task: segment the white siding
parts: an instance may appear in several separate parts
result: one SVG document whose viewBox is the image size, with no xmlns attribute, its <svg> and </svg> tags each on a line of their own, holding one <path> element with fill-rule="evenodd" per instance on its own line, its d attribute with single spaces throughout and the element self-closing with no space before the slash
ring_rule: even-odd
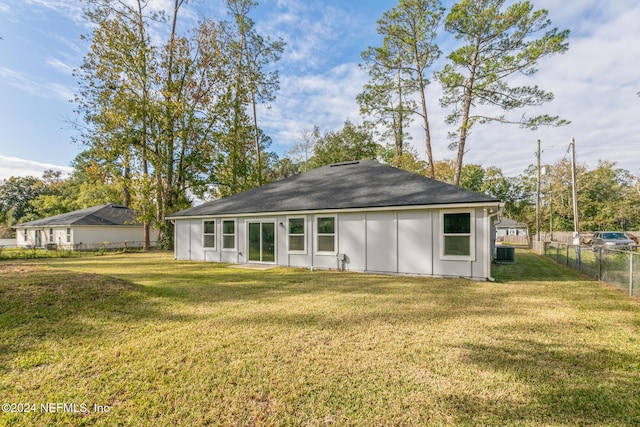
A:
<svg viewBox="0 0 640 427">
<path fill-rule="evenodd" d="M 346 254 L 346 260 L 344 264 L 345 269 L 351 271 L 365 271 L 367 266 L 365 213 L 347 213 L 338 215 L 340 231 L 338 238 L 340 253 Z"/>
<path fill-rule="evenodd" d="M 402 273 L 417 274 L 432 274 L 433 268 L 433 247 L 431 243 L 437 236 L 432 236 L 432 212 L 424 210 L 417 211 L 404 211 L 398 212 L 398 272 Z"/>
<path fill-rule="evenodd" d="M 179 260 L 191 260 L 191 220 L 177 220 L 175 223 L 175 233 L 174 248 L 175 258 Z"/>
<path fill-rule="evenodd" d="M 55 244 L 62 248 L 73 248 L 86 245 L 90 248 L 94 248 L 98 245 L 109 243 L 117 243 L 119 244 L 124 242 L 135 243 L 140 246 L 143 240 L 143 226 L 71 226 L 71 237 L 70 242 L 67 242 L 67 227 L 57 227 L 48 227 L 26 228 L 28 237 L 24 239 L 24 228 L 17 228 L 16 240 L 17 246 L 34 245 L 35 241 L 36 232 L 40 230 L 41 240 L 41 246 L 51 243 Z M 152 229 L 151 234 L 151 245 L 155 244 L 156 240 L 156 234 Z M 53 233 L 49 233 L 52 229 Z"/>
<path fill-rule="evenodd" d="M 216 218 L 216 249 L 203 249 L 203 219 L 176 220 L 176 259 L 185 259 L 239 263 L 247 263 L 247 228 L 250 221 L 275 222 L 275 252 L 277 265 L 325 269 L 343 268 L 350 271 L 357 271 L 479 278 L 487 278 L 490 274 L 487 268 L 490 251 L 490 231 L 485 229 L 487 222 L 485 209 L 479 208 L 473 210 L 474 229 L 471 241 L 474 246 L 474 255 L 465 260 L 445 259 L 441 256 L 442 232 L 441 211 L 437 209 L 398 210 L 296 215 L 306 219 L 306 253 L 287 253 L 288 230 L 286 216 L 257 216 L 236 218 L 236 251 L 222 251 L 222 218 Z M 317 217 L 335 216 L 336 245 L 333 253 L 317 253 Z M 336 256 L 337 252 L 346 255 L 345 262 L 339 264 Z"/>
<path fill-rule="evenodd" d="M 105 226 L 76 226 L 72 227 L 73 239 L 73 244 L 98 244 L 106 242 L 143 242 L 143 226 L 113 226 L 109 227 Z M 152 242 L 155 243 L 155 233 L 152 232 Z"/>
<path fill-rule="evenodd" d="M 370 212 L 366 214 L 366 244 L 367 266 L 367 271 L 387 272 L 398 273 L 398 238 L 397 231 L 396 212 Z"/>
</svg>

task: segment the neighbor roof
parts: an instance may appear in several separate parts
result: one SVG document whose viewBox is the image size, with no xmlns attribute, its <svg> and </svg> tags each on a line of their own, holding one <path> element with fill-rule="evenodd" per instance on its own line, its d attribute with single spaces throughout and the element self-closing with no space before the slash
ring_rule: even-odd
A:
<svg viewBox="0 0 640 427">
<path fill-rule="evenodd" d="M 517 227 L 526 228 L 527 226 L 526 224 L 518 222 L 512 219 L 508 218 L 502 218 L 502 219 L 494 225 L 498 228 L 504 228 Z"/>
<path fill-rule="evenodd" d="M 390 166 L 369 160 L 340 163 L 322 167 L 250 190 L 210 202 L 169 215 L 168 219 L 184 217 L 216 215 L 344 209 L 445 204 L 498 203 L 496 198 L 431 179 Z"/>
<path fill-rule="evenodd" d="M 26 227 L 30 227 L 71 226 L 111 226 L 140 225 L 135 222 L 136 215 L 133 210 L 124 206 L 113 204 L 106 204 L 88 208 L 28 222 L 16 225 L 15 228 Z"/>
</svg>

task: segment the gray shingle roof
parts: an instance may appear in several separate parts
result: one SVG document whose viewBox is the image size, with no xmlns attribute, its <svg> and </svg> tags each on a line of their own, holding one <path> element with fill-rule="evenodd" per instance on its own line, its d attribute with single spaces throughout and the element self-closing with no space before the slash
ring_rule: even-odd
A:
<svg viewBox="0 0 640 427">
<path fill-rule="evenodd" d="M 355 161 L 321 167 L 292 177 L 175 213 L 166 218 L 175 218 L 196 216 L 324 210 L 445 204 L 494 203 L 500 202 L 496 198 L 431 179 L 370 160 Z"/>
<path fill-rule="evenodd" d="M 31 227 L 70 226 L 93 226 L 140 225 L 135 222 L 136 213 L 131 209 L 123 206 L 112 204 L 105 204 L 62 214 L 42 219 L 32 221 L 16 225 L 16 228 L 25 227 Z"/>
<path fill-rule="evenodd" d="M 494 225 L 499 228 L 500 227 L 506 228 L 513 227 L 527 227 L 527 225 L 523 223 L 521 223 L 509 218 L 503 218 Z"/>
</svg>

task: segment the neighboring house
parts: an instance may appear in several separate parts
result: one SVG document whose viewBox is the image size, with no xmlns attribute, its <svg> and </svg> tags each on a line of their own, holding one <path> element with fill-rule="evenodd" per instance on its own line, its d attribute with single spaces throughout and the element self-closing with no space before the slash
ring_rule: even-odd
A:
<svg viewBox="0 0 640 427">
<path fill-rule="evenodd" d="M 241 193 L 206 203 L 168 216 L 175 224 L 175 259 L 237 263 L 259 263 L 283 266 L 401 274 L 466 277 L 476 279 L 491 279 L 491 265 L 495 236 L 492 225 L 501 209 L 499 199 L 464 189 L 372 161 L 366 160 L 330 165 Z"/>
<path fill-rule="evenodd" d="M 496 238 L 499 240 L 503 240 L 505 236 L 528 236 L 528 228 L 527 224 L 517 222 L 517 221 L 507 218 L 502 218 L 499 222 L 495 224 L 496 230 Z"/>
<path fill-rule="evenodd" d="M 135 221 L 136 215 L 132 209 L 123 206 L 112 204 L 105 204 L 16 225 L 16 242 L 19 247 L 44 247 L 50 244 L 56 245 L 60 248 L 71 249 L 92 249 L 107 245 L 125 246 L 125 241 L 128 246 L 142 246 L 143 238 L 143 226 Z M 155 237 L 152 240 L 152 246 L 156 241 Z"/>
</svg>

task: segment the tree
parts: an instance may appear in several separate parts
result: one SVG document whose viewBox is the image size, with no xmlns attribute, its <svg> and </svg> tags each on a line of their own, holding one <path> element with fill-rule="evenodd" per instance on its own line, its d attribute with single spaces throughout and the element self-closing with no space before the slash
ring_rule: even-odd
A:
<svg viewBox="0 0 640 427">
<path fill-rule="evenodd" d="M 582 205 L 581 212 L 581 223 L 584 228 L 590 230 L 596 230 L 619 229 L 623 230 L 634 229 L 639 226 L 640 198 L 634 188 L 633 176 L 627 171 L 616 167 L 615 162 L 599 161 L 596 169 L 586 172 L 581 178 L 581 195 L 580 200 Z"/>
<path fill-rule="evenodd" d="M 237 59 L 237 83 L 246 85 L 248 97 L 247 102 L 250 106 L 252 121 L 257 177 L 257 185 L 262 185 L 263 181 L 261 154 L 261 148 L 264 144 L 260 142 L 260 131 L 258 126 L 257 109 L 257 103 L 269 103 L 275 99 L 275 93 L 279 88 L 279 76 L 277 70 L 267 71 L 269 65 L 278 61 L 284 49 L 285 44 L 281 39 L 273 41 L 268 37 L 264 37 L 256 32 L 254 22 L 249 18 L 248 14 L 258 3 L 252 0 L 227 0 L 227 5 L 229 12 L 234 19 L 232 42 L 228 45 L 233 51 L 230 56 Z M 242 98 L 238 96 L 238 102 L 243 102 Z M 237 96 L 242 92 L 238 89 Z"/>
<path fill-rule="evenodd" d="M 450 135 L 457 140 L 450 146 L 457 150 L 455 165 L 454 185 L 459 185 L 468 135 L 475 123 L 515 123 L 528 128 L 534 129 L 542 125 L 557 126 L 569 123 L 555 116 L 543 115 L 532 117 L 524 115 L 518 119 L 511 119 L 503 115 L 493 115 L 489 112 L 495 107 L 506 112 L 541 105 L 553 99 L 553 94 L 534 86 L 512 86 L 508 80 L 518 73 L 528 77 L 537 72 L 537 63 L 542 58 L 564 52 L 568 49 L 567 38 L 569 30 L 560 31 L 556 28 L 549 29 L 551 22 L 545 9 L 533 11 L 533 6 L 527 1 L 515 3 L 503 10 L 505 0 L 462 0 L 452 8 L 445 21 L 445 29 L 466 44 L 452 52 L 448 57 L 450 62 L 436 75 L 442 85 L 444 94 L 441 100 L 442 107 L 454 107 L 447 119 L 448 124 L 458 124 L 457 131 Z M 471 110 L 480 106 L 488 107 L 474 115 Z"/>
<path fill-rule="evenodd" d="M 425 143 L 430 176 L 435 178 L 426 97 L 426 88 L 429 83 L 426 73 L 441 53 L 435 41 L 444 10 L 438 0 L 399 0 L 399 5 L 384 13 L 378 24 L 378 33 L 384 36 L 383 47 L 370 48 L 361 55 L 372 79 L 358 99 L 364 113 L 376 112 L 387 126 L 391 125 L 395 137 L 396 155 L 402 155 L 404 136 L 404 128 L 409 118 L 409 114 L 416 114 L 421 117 L 425 134 Z M 417 93 L 420 100 L 419 105 L 408 97 Z"/>
<path fill-rule="evenodd" d="M 429 169 L 428 163 L 420 159 L 417 150 L 411 146 L 407 146 L 399 156 L 395 150 L 395 147 L 391 144 L 389 144 L 385 147 L 380 146 L 378 153 L 378 157 L 385 163 L 407 171 L 426 176 Z"/>
<path fill-rule="evenodd" d="M 24 177 L 12 177 L 4 180 L 0 180 L 0 219 L 5 225 L 10 226 L 19 221 L 35 219 L 35 211 L 31 203 L 41 192 L 43 188 L 41 180 L 32 176 Z"/>
<path fill-rule="evenodd" d="M 187 0 L 173 0 L 169 13 L 148 11 L 149 1 L 88 0 L 87 17 L 92 21 L 91 47 L 79 72 L 80 90 L 77 96 L 78 109 L 87 125 L 81 138 L 101 167 L 115 163 L 124 201 L 139 212 L 141 221 L 160 227 L 160 240 L 171 246 L 172 225 L 164 220 L 166 214 L 190 206 L 189 196 L 208 193 L 211 187 L 229 185 L 232 192 L 241 191 L 265 174 L 265 168 L 250 161 L 247 148 L 253 140 L 255 150 L 260 151 L 270 143 L 270 139 L 251 123 L 247 111 L 251 98 L 257 101 L 269 99 L 271 92 L 264 87 L 273 88 L 273 75 L 262 71 L 264 52 L 250 50 L 262 48 L 250 26 L 246 27 L 244 49 L 237 49 L 238 32 L 231 31 L 231 24 L 204 19 L 186 36 L 178 32 L 180 11 Z M 255 4 L 238 0 L 229 4 Z"/>
<path fill-rule="evenodd" d="M 314 148 L 317 142 L 320 138 L 320 134 L 318 126 L 314 126 L 312 131 L 308 130 L 303 131 L 295 144 L 288 150 L 287 155 L 293 162 L 302 166 L 301 168 L 303 172 L 307 172 L 307 165 L 310 159 L 313 155 Z"/>
<path fill-rule="evenodd" d="M 311 166 L 315 168 L 330 164 L 348 161 L 353 161 L 363 159 L 370 159 L 375 160 L 380 146 L 374 142 L 371 130 L 367 126 L 361 125 L 356 126 L 347 120 L 341 130 L 328 132 L 316 142 L 314 149 L 314 154 L 309 162 Z"/>
</svg>

